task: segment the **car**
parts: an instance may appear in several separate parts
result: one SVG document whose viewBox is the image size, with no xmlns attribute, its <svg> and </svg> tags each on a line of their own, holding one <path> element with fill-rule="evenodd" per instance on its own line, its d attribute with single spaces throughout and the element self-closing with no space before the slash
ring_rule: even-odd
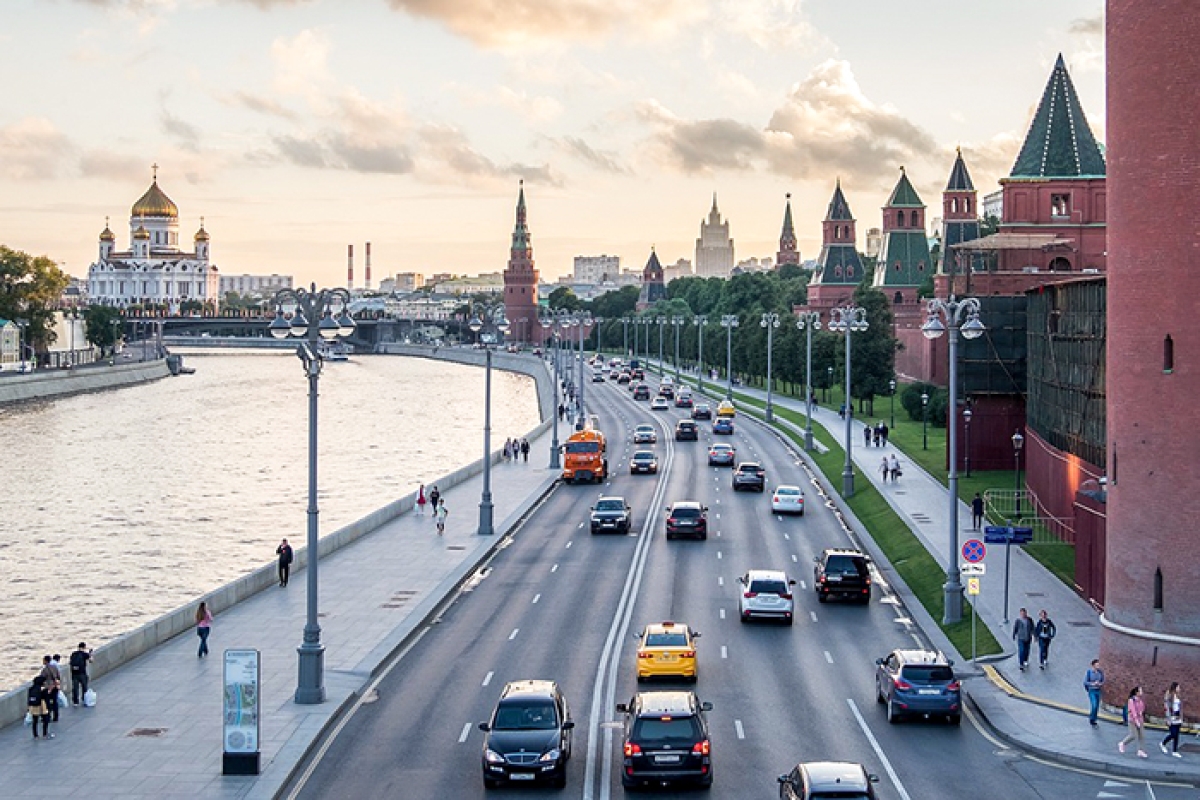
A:
<svg viewBox="0 0 1200 800">
<path fill-rule="evenodd" d="M 622 373 L 617 369 L 612 369 L 609 374 L 609 379 L 615 381 L 619 381 L 620 377 Z"/>
<path fill-rule="evenodd" d="M 654 444 L 657 440 L 657 434 L 654 426 L 649 424 L 642 424 L 635 427 L 633 437 L 633 444 Z"/>
<path fill-rule="evenodd" d="M 715 443 L 710 447 L 708 455 L 708 466 L 734 466 L 736 458 L 736 450 L 731 444 Z"/>
<path fill-rule="evenodd" d="M 649 387 L 645 384 L 638 384 L 633 391 L 633 400 L 650 400 L 650 394 Z"/>
<path fill-rule="evenodd" d="M 805 498 L 803 490 L 799 486 L 791 485 L 779 485 L 772 495 L 772 512 L 781 514 L 792 513 L 802 516 L 804 515 Z"/>
<path fill-rule="evenodd" d="M 734 470 L 732 478 L 732 487 L 735 492 L 745 489 L 752 489 L 762 493 L 765 489 L 765 469 L 756 462 L 741 462 Z"/>
<path fill-rule="evenodd" d="M 601 371 L 594 371 L 592 377 L 592 383 L 598 383 L 605 382 L 605 377 Z"/>
<path fill-rule="evenodd" d="M 620 372 L 616 379 L 619 384 L 630 384 L 631 380 L 630 373 L 622 371 L 624 372 Z"/>
<path fill-rule="evenodd" d="M 681 420 L 677 422 L 675 430 L 675 439 L 681 441 L 685 440 L 698 441 L 698 427 L 694 421 L 688 420 Z"/>
<path fill-rule="evenodd" d="M 877 800 L 873 784 L 879 782 L 879 776 L 867 772 L 861 764 L 849 762 L 810 762 L 798 764 L 789 774 L 779 776 L 780 800 L 817 800 L 821 798 L 842 798 L 846 800 Z"/>
<path fill-rule="evenodd" d="M 670 539 L 682 535 L 689 535 L 703 540 L 707 539 L 707 507 L 695 501 L 677 501 L 668 508 L 666 524 L 666 538 Z"/>
<path fill-rule="evenodd" d="M 700 701 L 693 691 L 655 691 L 636 693 L 628 703 L 617 704 L 616 710 L 624 714 L 621 775 L 623 787 L 631 790 L 645 786 L 658 787 L 681 783 L 707 787 L 712 785 L 713 775 L 711 737 L 705 712 L 712 711 L 712 703 Z"/>
<path fill-rule="evenodd" d="M 632 379 L 641 381 L 645 379 L 645 369 L 638 367 L 640 368 L 631 368 L 631 375 Z"/>
<path fill-rule="evenodd" d="M 696 639 L 700 636 L 699 632 L 692 631 L 687 624 L 671 621 L 646 625 L 643 631 L 635 635 L 639 640 L 636 656 L 636 672 L 638 682 L 654 677 L 673 677 L 687 679 L 694 682 L 697 678 Z"/>
<path fill-rule="evenodd" d="M 494 788 L 503 782 L 524 783 L 547 781 L 559 788 L 566 786 L 567 766 L 571 753 L 571 732 L 574 727 L 566 700 L 556 683 L 548 680 L 518 680 L 505 685 L 489 721 L 480 722 L 478 727 L 486 733 L 482 755 L 483 780 L 486 788 Z"/>
<path fill-rule="evenodd" d="M 728 400 L 723 400 L 718 404 L 717 413 L 717 417 L 727 417 L 732 418 L 736 417 L 736 408 L 732 401 Z"/>
<path fill-rule="evenodd" d="M 674 400 L 675 394 L 674 389 L 672 385 L 665 383 L 660 385 L 658 395 L 669 400 Z"/>
<path fill-rule="evenodd" d="M 694 404 L 693 397 L 689 394 L 682 392 L 675 397 L 675 406 L 678 408 L 693 408 Z"/>
<path fill-rule="evenodd" d="M 630 474 L 646 473 L 647 474 L 656 474 L 658 470 L 658 460 L 656 454 L 651 451 L 635 451 L 630 460 Z"/>
<path fill-rule="evenodd" d="M 732 419 L 728 418 L 717 418 L 712 425 L 712 432 L 716 435 L 732 435 L 734 432 L 734 423 Z"/>
<path fill-rule="evenodd" d="M 621 496 L 602 496 L 597 500 L 596 505 L 591 507 L 590 530 L 592 534 L 608 531 L 620 533 L 628 533 L 631 528 L 631 508 Z"/>
<path fill-rule="evenodd" d="M 920 649 L 897 649 L 876 661 L 876 688 L 877 702 L 886 705 L 887 718 L 890 723 L 896 723 L 905 716 L 915 714 L 926 716 L 944 715 L 951 724 L 960 724 L 962 715 L 961 684 L 953 670 L 953 663 L 940 652 Z"/>
<path fill-rule="evenodd" d="M 773 570 L 750 570 L 738 579 L 742 587 L 739 603 L 739 614 L 742 622 L 748 622 L 755 618 L 776 619 L 791 625 L 793 621 L 794 604 L 792 588 L 796 581 L 787 577 L 785 572 Z"/>
<path fill-rule="evenodd" d="M 692 420 L 711 420 L 712 416 L 712 409 L 708 404 L 702 403 L 698 403 L 693 406 L 691 413 Z"/>
<path fill-rule="evenodd" d="M 821 603 L 825 602 L 832 596 L 847 597 L 867 605 L 870 601 L 871 581 L 868 556 L 858 550 L 829 548 L 822 551 L 821 555 L 814 558 L 814 588 Z"/>
<path fill-rule="evenodd" d="M 650 408 L 652 410 L 667 410 L 670 408 L 670 404 L 666 397 L 658 396 L 651 401 Z"/>
<path fill-rule="evenodd" d="M 661 378 L 661 382 L 663 385 L 672 386 L 674 385 L 674 381 L 673 377 L 669 375 L 666 375 Z"/>
</svg>

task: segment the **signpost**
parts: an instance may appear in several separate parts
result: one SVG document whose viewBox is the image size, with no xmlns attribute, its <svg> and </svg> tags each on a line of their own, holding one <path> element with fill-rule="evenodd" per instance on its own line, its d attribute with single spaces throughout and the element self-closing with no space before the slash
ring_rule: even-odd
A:
<svg viewBox="0 0 1200 800">
<path fill-rule="evenodd" d="M 985 575 L 985 566 L 983 562 L 986 555 L 986 544 L 976 539 L 969 539 L 962 544 L 961 553 L 965 563 L 960 566 L 961 573 L 965 576 L 969 576 L 967 582 L 968 595 L 972 597 L 978 596 L 980 591 L 980 583 L 979 576 Z M 972 662 L 975 663 L 977 652 L 976 625 L 977 615 L 973 598 L 971 603 L 972 657 Z"/>
<path fill-rule="evenodd" d="M 1004 615 L 1003 624 L 1008 625 L 1009 591 L 1009 577 L 1011 554 L 1011 545 L 1015 544 L 1022 545 L 1032 541 L 1033 531 L 1031 527 L 1023 527 L 1011 525 L 1007 526 L 986 526 L 984 531 L 985 535 L 985 542 L 989 544 L 1005 544 Z"/>
<path fill-rule="evenodd" d="M 972 663 L 976 663 L 977 655 L 976 622 L 977 615 L 974 607 L 975 603 L 972 599 L 971 604 L 972 614 L 971 618 L 972 624 Z M 977 577 L 969 577 L 967 581 L 967 594 L 972 597 L 978 596 L 980 592 L 980 579 Z M 984 566 L 980 563 L 979 567 Z"/>
<path fill-rule="evenodd" d="M 253 649 L 229 649 L 224 651 L 223 696 L 223 775 L 258 775 L 260 770 L 260 652 Z"/>
</svg>

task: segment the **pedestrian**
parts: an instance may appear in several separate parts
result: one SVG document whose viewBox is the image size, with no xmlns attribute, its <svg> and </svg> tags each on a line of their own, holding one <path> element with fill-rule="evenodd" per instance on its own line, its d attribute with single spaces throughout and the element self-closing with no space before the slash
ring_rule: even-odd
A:
<svg viewBox="0 0 1200 800">
<path fill-rule="evenodd" d="M 294 552 L 287 539 L 283 538 L 281 543 L 277 548 L 278 564 L 279 586 L 286 587 L 289 580 L 290 570 L 290 566 L 294 559 Z"/>
<path fill-rule="evenodd" d="M 976 492 L 971 502 L 973 525 L 973 529 L 977 531 L 981 529 L 984 513 L 984 502 L 979 492 Z"/>
<path fill-rule="evenodd" d="M 565 406 L 561 402 L 558 406 L 558 417 L 561 422 L 564 418 L 565 412 Z"/>
<path fill-rule="evenodd" d="M 1118 743 L 1118 751 L 1124 754 L 1126 745 L 1136 741 L 1137 747 L 1137 756 L 1141 758 L 1149 758 L 1144 749 L 1144 718 L 1145 708 L 1142 696 L 1142 690 L 1140 686 L 1135 686 L 1130 692 L 1126 706 L 1129 731 L 1125 738 Z"/>
<path fill-rule="evenodd" d="M 505 463 L 509 460 L 510 456 L 511 441 L 506 438 L 502 451 L 502 458 Z M 435 513 L 436 515 L 436 508 Z"/>
<path fill-rule="evenodd" d="M 43 666 L 41 674 L 45 677 L 45 684 L 52 702 L 48 702 L 48 707 L 51 713 L 52 722 L 58 722 L 59 717 L 58 696 L 61 686 L 61 674 L 57 663 L 53 661 L 51 655 L 47 654 L 43 658 Z"/>
<path fill-rule="evenodd" d="M 1089 669 L 1085 672 L 1084 685 L 1090 700 L 1089 722 L 1092 727 L 1098 726 L 1097 717 L 1105 678 L 1099 659 L 1092 659 Z"/>
<path fill-rule="evenodd" d="M 872 430 L 870 425 L 864 425 L 863 431 L 864 437 L 864 447 L 871 447 L 872 435 Z"/>
<path fill-rule="evenodd" d="M 448 514 L 443 498 L 443 500 L 439 500 L 436 512 L 436 521 L 438 535 L 441 536 L 444 534 L 446 518 Z"/>
<path fill-rule="evenodd" d="M 1026 669 L 1030 651 L 1030 647 L 1034 632 L 1034 625 L 1025 608 L 1020 608 L 1018 617 L 1014 623 L 1012 637 L 1016 640 L 1018 648 L 1018 657 L 1019 669 L 1023 671 Z"/>
<path fill-rule="evenodd" d="M 845 419 L 846 407 L 845 402 L 839 406 L 839 418 Z"/>
<path fill-rule="evenodd" d="M 526 464 L 528 461 L 528 457 L 530 450 L 530 446 L 528 440 L 524 438 L 522 438 L 520 446 L 520 450 L 524 461 Z"/>
<path fill-rule="evenodd" d="M 1177 758 L 1182 757 L 1178 750 L 1181 728 L 1183 720 L 1182 713 L 1182 703 L 1179 693 L 1179 682 L 1172 682 L 1164 697 L 1164 717 L 1168 726 L 1168 734 L 1159 745 L 1164 754 L 1168 753 Z M 1173 747 L 1168 752 L 1167 743 L 1172 743 Z"/>
<path fill-rule="evenodd" d="M 35 740 L 39 738 L 38 731 L 39 720 L 42 726 L 42 736 L 46 738 L 54 738 L 49 732 L 49 715 L 45 700 L 44 686 L 45 678 L 40 674 L 33 679 L 27 694 L 27 712 L 32 718 L 32 733 Z"/>
<path fill-rule="evenodd" d="M 425 493 L 425 484 L 420 484 L 418 492 L 418 496 L 416 502 L 419 514 L 419 515 L 423 515 L 427 500 Z"/>
<path fill-rule="evenodd" d="M 42 694 L 45 707 L 43 734 L 45 736 L 50 722 L 57 723 L 59 718 L 58 698 L 59 690 L 57 682 L 49 679 L 43 680 L 42 690 Z M 50 733 L 49 738 L 54 738 L 54 735 Z"/>
<path fill-rule="evenodd" d="M 886 447 L 888 444 L 888 437 L 890 432 L 889 428 L 886 423 L 881 422 L 880 421 L 881 434 L 882 446 Z"/>
<path fill-rule="evenodd" d="M 195 614 L 196 629 L 200 642 L 197 656 L 201 658 L 209 654 L 209 650 L 207 642 L 211 629 L 213 617 L 207 606 L 206 602 L 201 601 Z"/>
<path fill-rule="evenodd" d="M 72 684 L 72 706 L 79 706 L 81 699 L 81 693 L 87 694 L 89 679 L 87 669 L 88 662 L 92 659 L 92 651 L 87 648 L 86 643 L 80 641 L 77 650 L 73 652 L 69 658 L 69 665 Z"/>
<path fill-rule="evenodd" d="M 1037 639 L 1039 647 L 1039 668 L 1043 670 L 1046 668 L 1051 641 L 1056 636 L 1056 627 L 1054 623 L 1044 609 L 1039 612 L 1039 617 L 1034 626 L 1034 633 Z"/>
<path fill-rule="evenodd" d="M 56 653 L 52 658 L 52 662 L 59 679 L 59 689 L 58 693 L 59 707 L 63 707 L 69 704 L 65 692 L 65 683 L 61 680 L 62 672 L 61 655 Z"/>
<path fill-rule="evenodd" d="M 883 482 L 886 483 L 891 469 L 888 458 L 885 454 L 882 458 L 880 468 Z"/>
<path fill-rule="evenodd" d="M 880 447 L 882 443 L 882 429 L 881 431 L 882 422 L 877 422 L 872 431 L 873 443 L 875 447 Z"/>
<path fill-rule="evenodd" d="M 429 496 L 429 500 L 432 507 L 432 516 L 436 518 L 439 501 L 441 496 L 437 486 L 435 484 L 430 491 Z"/>
<path fill-rule="evenodd" d="M 898 459 L 895 453 L 890 456 L 889 469 L 893 483 L 897 482 L 902 473 Z"/>
</svg>

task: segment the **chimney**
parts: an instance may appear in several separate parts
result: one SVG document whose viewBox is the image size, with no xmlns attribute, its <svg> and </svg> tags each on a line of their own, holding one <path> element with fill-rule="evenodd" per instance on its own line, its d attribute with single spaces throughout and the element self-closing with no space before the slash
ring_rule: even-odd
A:
<svg viewBox="0 0 1200 800">
<path fill-rule="evenodd" d="M 348 278 L 347 289 L 353 292 L 354 286 L 353 247 L 351 243 L 348 247 Z"/>
<path fill-rule="evenodd" d="M 371 288 L 371 243 L 366 241 L 365 248 L 365 280 L 364 289 L 369 291 Z"/>
</svg>

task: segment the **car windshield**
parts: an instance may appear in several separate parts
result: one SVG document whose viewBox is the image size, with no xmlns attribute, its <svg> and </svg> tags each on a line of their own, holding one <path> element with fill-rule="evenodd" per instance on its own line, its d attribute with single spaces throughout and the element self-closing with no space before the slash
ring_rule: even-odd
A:
<svg viewBox="0 0 1200 800">
<path fill-rule="evenodd" d="M 865 562 L 859 557 L 840 555 L 830 556 L 826 564 L 826 573 L 835 573 L 865 576 L 867 573 L 867 568 Z"/>
<path fill-rule="evenodd" d="M 699 509 L 687 507 L 677 507 L 672 511 L 672 515 L 677 518 L 697 518 L 700 514 Z"/>
<path fill-rule="evenodd" d="M 554 704 L 547 702 L 538 702 L 523 701 L 503 704 L 498 708 L 493 726 L 496 730 L 552 730 L 557 728 L 557 724 Z"/>
<path fill-rule="evenodd" d="M 722 453 L 727 453 L 732 450 L 731 446 L 727 445 L 715 445 L 711 448 L 713 452 Z"/>
<path fill-rule="evenodd" d="M 744 464 L 739 466 L 739 471 L 745 473 L 758 473 L 762 468 L 755 464 Z"/>
<path fill-rule="evenodd" d="M 653 433 L 654 428 L 648 425 L 639 425 L 635 430 L 639 433 Z"/>
<path fill-rule="evenodd" d="M 691 717 L 679 718 L 640 718 L 635 725 L 631 737 L 644 746 L 680 745 L 689 746 L 700 738 L 701 734 L 700 726 L 697 720 Z"/>
<path fill-rule="evenodd" d="M 653 453 L 645 452 L 639 452 L 634 454 L 633 460 L 638 461 L 652 461 L 655 457 Z"/>
<path fill-rule="evenodd" d="M 787 585 L 784 581 L 773 579 L 759 579 L 751 582 L 749 589 L 750 592 L 761 594 L 773 594 L 782 595 L 788 593 Z"/>
<path fill-rule="evenodd" d="M 909 665 L 902 668 L 903 677 L 913 683 L 937 684 L 946 683 L 953 680 L 953 671 L 948 665 Z"/>
<path fill-rule="evenodd" d="M 595 442 L 574 442 L 566 444 L 566 452 L 572 454 L 578 454 L 595 453 L 599 452 L 599 445 Z"/>
<path fill-rule="evenodd" d="M 870 800 L 870 796 L 864 792 L 859 790 L 834 790 L 830 791 L 819 791 L 809 795 L 810 800 Z"/>
<path fill-rule="evenodd" d="M 681 632 L 664 632 L 660 633 L 648 633 L 645 637 L 644 644 L 649 647 L 683 647 L 687 646 L 687 638 L 685 633 Z"/>
<path fill-rule="evenodd" d="M 598 511 L 624 511 L 625 506 L 622 500 L 617 499 L 615 500 L 601 500 L 597 502 L 596 509 Z"/>
</svg>

